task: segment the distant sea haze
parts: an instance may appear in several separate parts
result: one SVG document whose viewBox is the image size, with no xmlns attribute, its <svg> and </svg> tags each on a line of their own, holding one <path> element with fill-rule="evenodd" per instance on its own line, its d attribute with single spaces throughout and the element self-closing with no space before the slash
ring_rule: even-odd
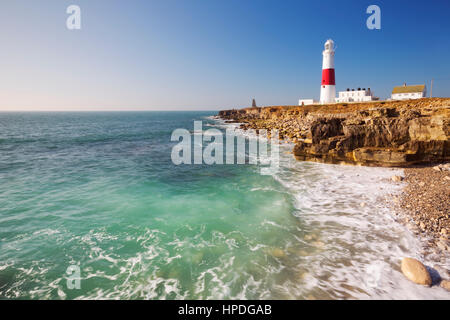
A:
<svg viewBox="0 0 450 320">
<path fill-rule="evenodd" d="M 63 299 L 265 299 L 443 298 L 441 291 L 414 286 L 397 271 L 398 257 L 416 255 L 421 245 L 407 229 L 395 222 L 382 200 L 400 188 L 384 182 L 397 171 L 389 169 L 330 165 L 295 161 L 291 153 L 292 145 L 280 145 L 280 169 L 270 175 L 261 175 L 259 165 L 175 165 L 171 160 L 171 151 L 176 142 L 170 141 L 171 133 L 178 128 L 193 130 L 194 121 L 203 121 L 203 131 L 213 127 L 223 131 L 231 127 L 251 140 L 256 138 L 239 130 L 238 125 L 225 123 L 213 117 L 216 112 L 113 112 L 17 113 L 0 113 L 0 269 L 0 298 Z M 68 288 L 66 272 L 70 266 L 79 266 L 81 288 Z"/>
</svg>

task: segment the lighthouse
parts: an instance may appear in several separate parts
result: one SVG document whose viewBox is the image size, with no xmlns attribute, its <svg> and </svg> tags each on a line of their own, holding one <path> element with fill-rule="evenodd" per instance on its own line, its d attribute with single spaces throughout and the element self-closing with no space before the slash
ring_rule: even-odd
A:
<svg viewBox="0 0 450 320">
<path fill-rule="evenodd" d="M 334 57 L 335 52 L 334 48 L 334 44 L 333 40 L 329 39 L 324 44 L 325 49 L 323 52 L 322 78 L 320 98 L 320 104 L 334 103 L 336 94 L 335 87 L 335 80 Z"/>
</svg>

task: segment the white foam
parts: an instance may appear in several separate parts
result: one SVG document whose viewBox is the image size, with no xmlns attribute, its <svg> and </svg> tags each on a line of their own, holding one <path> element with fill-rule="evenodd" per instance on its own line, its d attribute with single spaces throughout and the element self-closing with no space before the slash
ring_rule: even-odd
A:
<svg viewBox="0 0 450 320">
<path fill-rule="evenodd" d="M 384 201 L 399 192 L 404 185 L 401 183 L 395 184 L 390 181 L 392 175 L 403 175 L 403 170 L 398 169 L 336 165 L 296 161 L 292 155 L 285 152 L 292 150 L 292 145 L 280 145 L 280 167 L 272 176 L 293 195 L 296 210 L 295 214 L 304 224 L 306 229 L 320 234 L 321 254 L 307 256 L 300 267 L 308 270 L 308 274 L 301 282 L 289 280 L 281 284 L 273 284 L 283 297 L 302 298 L 316 294 L 319 298 L 392 299 L 448 299 L 450 295 L 443 289 L 436 286 L 429 288 L 413 284 L 404 277 L 399 270 L 400 259 L 404 257 L 415 257 L 423 260 L 421 254 L 422 246 L 419 239 L 404 226 L 395 221 L 394 215 Z M 443 263 L 423 261 L 431 267 L 448 267 L 450 261 L 447 253 Z M 254 138 L 251 133 L 237 129 L 236 131 L 250 138 Z M 276 274 L 280 270 L 270 270 L 271 274 Z"/>
</svg>

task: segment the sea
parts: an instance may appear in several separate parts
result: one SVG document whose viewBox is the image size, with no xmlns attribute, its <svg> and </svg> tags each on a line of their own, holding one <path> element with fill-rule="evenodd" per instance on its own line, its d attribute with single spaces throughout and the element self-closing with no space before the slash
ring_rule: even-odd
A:
<svg viewBox="0 0 450 320">
<path fill-rule="evenodd" d="M 186 129 L 194 138 L 194 121 L 202 121 L 203 129 L 232 130 L 250 140 L 257 137 L 215 117 L 216 112 L 2 112 L 0 116 L 0 299 L 426 299 L 450 299 L 450 293 L 436 286 L 429 288 L 414 284 L 405 278 L 399 269 L 402 257 L 416 257 L 431 267 L 448 267 L 448 260 L 428 261 L 422 256 L 422 242 L 399 222 L 387 203 L 404 185 L 390 181 L 390 176 L 402 174 L 401 169 L 359 167 L 295 161 L 290 143 L 279 144 L 279 166 L 267 174 L 261 174 L 262 164 L 173 164 L 172 151 L 179 142 L 170 139 L 175 129 Z"/>
</svg>

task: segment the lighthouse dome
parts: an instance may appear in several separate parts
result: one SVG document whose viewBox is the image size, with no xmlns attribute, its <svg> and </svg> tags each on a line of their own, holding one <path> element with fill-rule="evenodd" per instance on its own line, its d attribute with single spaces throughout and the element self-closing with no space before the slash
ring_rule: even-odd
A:
<svg viewBox="0 0 450 320">
<path fill-rule="evenodd" d="M 325 50 L 333 50 L 334 48 L 334 41 L 330 39 L 328 39 L 325 43 L 324 48 L 325 46 Z"/>
</svg>

